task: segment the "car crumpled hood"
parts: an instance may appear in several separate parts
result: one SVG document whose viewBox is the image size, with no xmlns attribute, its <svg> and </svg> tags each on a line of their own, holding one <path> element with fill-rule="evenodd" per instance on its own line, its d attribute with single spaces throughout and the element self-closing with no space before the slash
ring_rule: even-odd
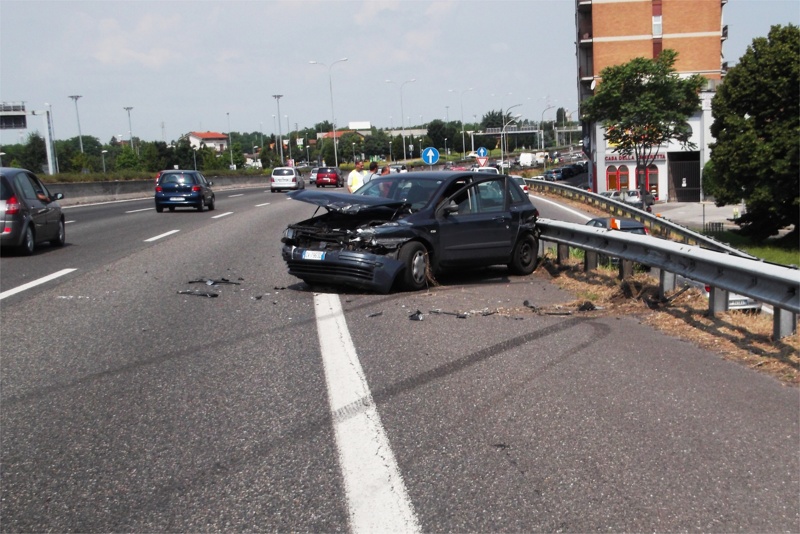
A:
<svg viewBox="0 0 800 534">
<path fill-rule="evenodd" d="M 398 208 L 407 203 L 403 200 L 399 200 L 345 193 L 317 191 L 307 189 L 290 192 L 287 196 L 292 199 L 298 200 L 323 207 L 331 211 L 348 214 L 356 214 L 365 211 L 378 208 Z"/>
</svg>

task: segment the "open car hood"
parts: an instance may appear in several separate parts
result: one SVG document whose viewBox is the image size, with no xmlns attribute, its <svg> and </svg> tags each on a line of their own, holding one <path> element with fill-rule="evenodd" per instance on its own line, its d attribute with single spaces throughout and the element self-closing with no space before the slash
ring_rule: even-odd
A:
<svg viewBox="0 0 800 534">
<path fill-rule="evenodd" d="M 389 199 L 381 197 L 359 195 L 355 194 L 332 192 L 318 191 L 305 189 L 291 192 L 286 195 L 290 198 L 317 205 L 336 212 L 354 214 L 378 208 L 398 208 L 407 203 L 403 200 Z"/>
</svg>

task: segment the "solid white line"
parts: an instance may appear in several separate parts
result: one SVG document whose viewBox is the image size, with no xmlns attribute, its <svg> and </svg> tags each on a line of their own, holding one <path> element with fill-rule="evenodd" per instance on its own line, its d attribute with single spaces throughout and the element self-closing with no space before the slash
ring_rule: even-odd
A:
<svg viewBox="0 0 800 534">
<path fill-rule="evenodd" d="M 144 240 L 146 242 L 152 242 L 162 238 L 166 237 L 175 233 L 179 232 L 179 230 L 173 230 L 162 234 L 158 235 L 148 239 Z"/>
<path fill-rule="evenodd" d="M 51 274 L 37 280 L 32 281 L 10 290 L 0 293 L 0 300 L 31 288 L 42 284 L 77 270 L 74 268 L 68 268 Z"/>
<path fill-rule="evenodd" d="M 321 353 L 325 371 L 328 393 L 340 463 L 348 504 L 351 532 L 358 533 L 389 532 L 420 532 L 419 524 L 375 405 L 346 324 L 339 297 L 331 294 L 317 294 L 314 299 Z"/>
<path fill-rule="evenodd" d="M 577 211 L 571 209 L 563 205 L 553 201 L 546 199 L 542 197 L 536 196 L 531 195 L 538 201 L 546 202 L 555 206 L 563 210 L 583 218 L 588 221 L 593 218 Z"/>
<path fill-rule="evenodd" d="M 268 203 L 258 204 L 254 206 L 256 207 L 261 207 L 265 206 L 270 205 L 269 201 Z"/>
<path fill-rule="evenodd" d="M 74 223 L 76 221 L 72 220 L 66 220 L 65 223 L 66 224 Z"/>
<path fill-rule="evenodd" d="M 212 218 L 216 219 L 219 218 L 229 215 L 233 214 L 233 212 L 227 212 L 217 215 L 213 216 Z"/>
<path fill-rule="evenodd" d="M 244 194 L 240 194 L 242 193 L 238 194 L 229 195 L 228 198 L 238 197 L 240 196 L 244 196 Z"/>
<path fill-rule="evenodd" d="M 133 210 L 127 211 L 124 213 L 135 213 L 145 211 L 149 211 L 154 209 L 156 208 L 150 207 L 152 208 L 148 208 Z"/>
</svg>

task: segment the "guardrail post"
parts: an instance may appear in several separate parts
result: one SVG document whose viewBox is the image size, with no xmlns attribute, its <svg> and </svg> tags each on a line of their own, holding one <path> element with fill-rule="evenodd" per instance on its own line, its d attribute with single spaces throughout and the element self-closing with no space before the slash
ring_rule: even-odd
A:
<svg viewBox="0 0 800 534">
<path fill-rule="evenodd" d="M 564 263 L 568 260 L 569 256 L 569 245 L 559 244 L 557 246 L 557 263 L 560 264 Z"/>
<path fill-rule="evenodd" d="M 634 262 L 630 260 L 620 259 L 619 264 L 619 279 L 625 279 L 631 277 L 633 273 Z"/>
<path fill-rule="evenodd" d="M 773 342 L 792 334 L 796 331 L 797 325 L 797 314 L 793 313 L 790 311 L 775 307 L 773 307 Z"/>
<path fill-rule="evenodd" d="M 675 273 L 670 272 L 660 268 L 659 281 L 659 296 L 663 301 L 666 297 L 666 293 L 673 291 L 676 287 L 676 277 Z"/>
<path fill-rule="evenodd" d="M 586 250 L 584 258 L 584 271 L 588 272 L 589 271 L 596 270 L 598 266 L 598 253 L 594 251 L 590 251 Z"/>
<path fill-rule="evenodd" d="M 729 307 L 729 292 L 723 289 L 711 286 L 709 289 L 709 315 L 713 317 L 716 313 L 728 311 Z"/>
</svg>

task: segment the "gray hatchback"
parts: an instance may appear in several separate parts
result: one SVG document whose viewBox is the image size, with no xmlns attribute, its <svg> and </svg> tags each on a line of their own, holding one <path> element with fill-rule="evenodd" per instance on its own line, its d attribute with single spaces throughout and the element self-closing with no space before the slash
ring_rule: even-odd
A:
<svg viewBox="0 0 800 534">
<path fill-rule="evenodd" d="M 32 254 L 37 244 L 47 242 L 55 246 L 63 246 L 65 242 L 65 220 L 60 206 L 57 201 L 64 197 L 61 193 L 52 194 L 42 182 L 31 172 L 24 169 L 2 167 L 0 171 L 0 222 L 2 231 L 0 235 L 0 244 L 3 248 L 13 247 L 25 254 Z"/>
</svg>

